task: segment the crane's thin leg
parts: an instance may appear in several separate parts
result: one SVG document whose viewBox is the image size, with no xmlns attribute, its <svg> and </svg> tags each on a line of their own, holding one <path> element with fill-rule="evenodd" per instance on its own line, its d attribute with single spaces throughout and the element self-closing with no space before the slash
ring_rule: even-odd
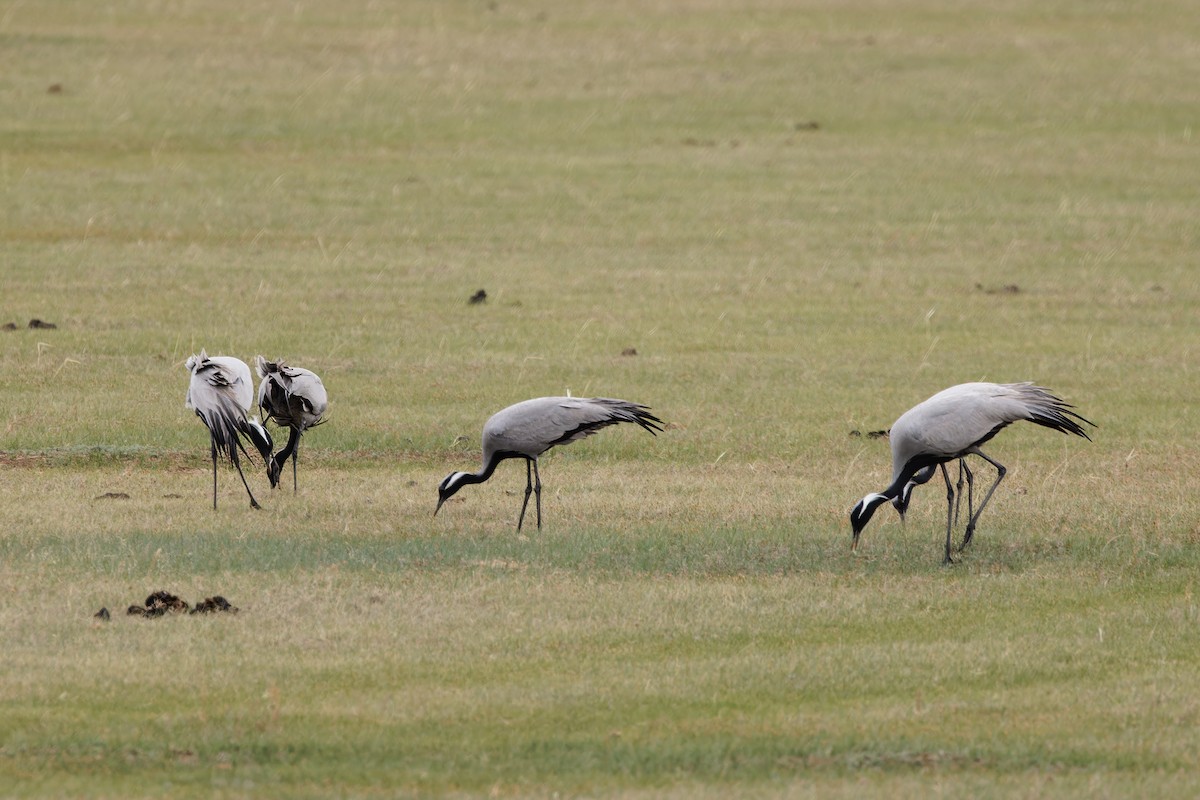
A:
<svg viewBox="0 0 1200 800">
<path fill-rule="evenodd" d="M 233 463 L 239 474 L 249 496 L 251 507 L 259 510 L 261 507 L 255 499 L 241 470 L 239 461 L 235 452 L 232 458 Z"/>
<path fill-rule="evenodd" d="M 530 459 L 526 459 L 527 471 L 527 485 L 525 490 L 523 503 L 518 522 L 518 531 L 521 530 L 530 495 L 533 491 L 531 466 L 532 462 Z M 540 493 L 539 495 L 539 529 L 540 527 Z"/>
<path fill-rule="evenodd" d="M 955 511 L 955 490 L 944 464 L 939 465 L 946 484 L 948 506 L 944 564 L 953 564 L 954 562 L 951 556 L 951 549 L 952 543 L 951 539 L 954 515 Z"/>
<path fill-rule="evenodd" d="M 541 496 L 542 484 L 540 480 L 540 475 L 538 471 L 538 466 L 536 460 L 532 462 L 533 464 L 533 470 L 535 481 L 536 505 L 538 529 L 541 530 L 542 524 L 542 517 Z"/>
<path fill-rule="evenodd" d="M 292 454 L 294 489 L 294 494 L 298 493 L 297 482 L 297 465 L 298 443 Z"/>
<path fill-rule="evenodd" d="M 980 506 L 969 520 L 962 543 L 959 548 L 960 553 L 968 544 L 971 540 L 979 518 L 995 490 L 1006 475 L 1005 467 L 976 448 L 973 452 L 994 466 L 998 473 L 996 480 L 989 489 Z"/>
<path fill-rule="evenodd" d="M 217 451 L 215 443 L 213 441 L 211 448 L 213 467 L 213 504 L 214 512 L 217 508 Z"/>
<path fill-rule="evenodd" d="M 962 492 L 964 484 L 964 474 L 965 460 L 959 457 L 958 462 L 959 469 L 956 484 L 956 499 L 954 513 L 954 523 L 956 527 L 958 523 L 962 496 Z M 970 507 L 968 510 L 968 518 L 970 515 Z"/>
<path fill-rule="evenodd" d="M 961 461 L 966 478 L 968 499 L 968 520 L 973 514 L 973 473 L 967 465 L 966 466 L 965 458 Z"/>
</svg>

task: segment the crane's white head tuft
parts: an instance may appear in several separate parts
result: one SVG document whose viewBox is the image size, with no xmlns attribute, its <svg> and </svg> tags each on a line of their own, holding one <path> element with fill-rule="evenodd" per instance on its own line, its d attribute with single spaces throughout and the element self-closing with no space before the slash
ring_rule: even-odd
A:
<svg viewBox="0 0 1200 800">
<path fill-rule="evenodd" d="M 866 496 L 856 504 L 850 515 L 853 533 L 852 549 L 856 549 L 860 533 L 865 527 L 871 518 L 876 508 L 890 499 L 886 494 L 873 493 Z"/>
<path fill-rule="evenodd" d="M 439 499 L 434 513 L 435 517 L 444 502 L 458 492 L 465 484 L 464 480 L 470 474 L 459 471 L 450 473 L 438 486 Z"/>
</svg>

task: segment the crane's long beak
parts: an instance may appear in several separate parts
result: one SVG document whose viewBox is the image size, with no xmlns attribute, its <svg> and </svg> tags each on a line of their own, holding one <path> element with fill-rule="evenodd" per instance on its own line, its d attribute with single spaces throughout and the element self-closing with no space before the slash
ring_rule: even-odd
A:
<svg viewBox="0 0 1200 800">
<path fill-rule="evenodd" d="M 853 532 L 851 549 L 852 553 L 856 551 L 859 541 L 859 531 Z"/>
<path fill-rule="evenodd" d="M 436 516 L 441 507 L 445 501 L 445 497 L 440 497 L 434 512 L 433 511 L 433 516 L 437 517 Z"/>
</svg>

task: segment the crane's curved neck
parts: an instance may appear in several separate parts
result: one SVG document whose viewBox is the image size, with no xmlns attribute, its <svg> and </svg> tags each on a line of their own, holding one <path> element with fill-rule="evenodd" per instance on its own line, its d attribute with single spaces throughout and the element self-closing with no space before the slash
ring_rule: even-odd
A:
<svg viewBox="0 0 1200 800">
<path fill-rule="evenodd" d="M 923 454 L 911 458 L 895 476 L 891 484 L 880 493 L 890 500 L 901 495 L 905 487 L 919 472 L 928 467 L 934 466 L 950 459 L 943 459 L 934 457 L 927 454 Z"/>
<path fill-rule="evenodd" d="M 274 460 L 281 466 L 286 463 L 287 459 L 292 456 L 298 444 L 301 434 L 297 428 L 291 428 L 288 440 L 284 448 L 274 455 Z"/>
<path fill-rule="evenodd" d="M 475 484 L 484 482 L 490 478 L 501 461 L 512 458 L 528 458 L 521 454 L 509 451 L 498 451 L 490 453 L 479 472 L 473 473 L 464 473 L 460 480 L 462 484 Z"/>
</svg>

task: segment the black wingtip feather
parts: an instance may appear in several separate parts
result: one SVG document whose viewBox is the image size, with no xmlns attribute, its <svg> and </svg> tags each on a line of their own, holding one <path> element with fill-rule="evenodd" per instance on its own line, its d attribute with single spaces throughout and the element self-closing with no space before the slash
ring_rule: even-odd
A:
<svg viewBox="0 0 1200 800">
<path fill-rule="evenodd" d="M 1044 392 L 1047 396 L 1047 405 L 1034 411 L 1031 415 L 1031 422 L 1068 434 L 1076 435 L 1091 441 L 1090 437 L 1081 422 L 1094 428 L 1098 426 L 1073 410 L 1074 406 L 1063 401 L 1049 392 Z"/>
</svg>

